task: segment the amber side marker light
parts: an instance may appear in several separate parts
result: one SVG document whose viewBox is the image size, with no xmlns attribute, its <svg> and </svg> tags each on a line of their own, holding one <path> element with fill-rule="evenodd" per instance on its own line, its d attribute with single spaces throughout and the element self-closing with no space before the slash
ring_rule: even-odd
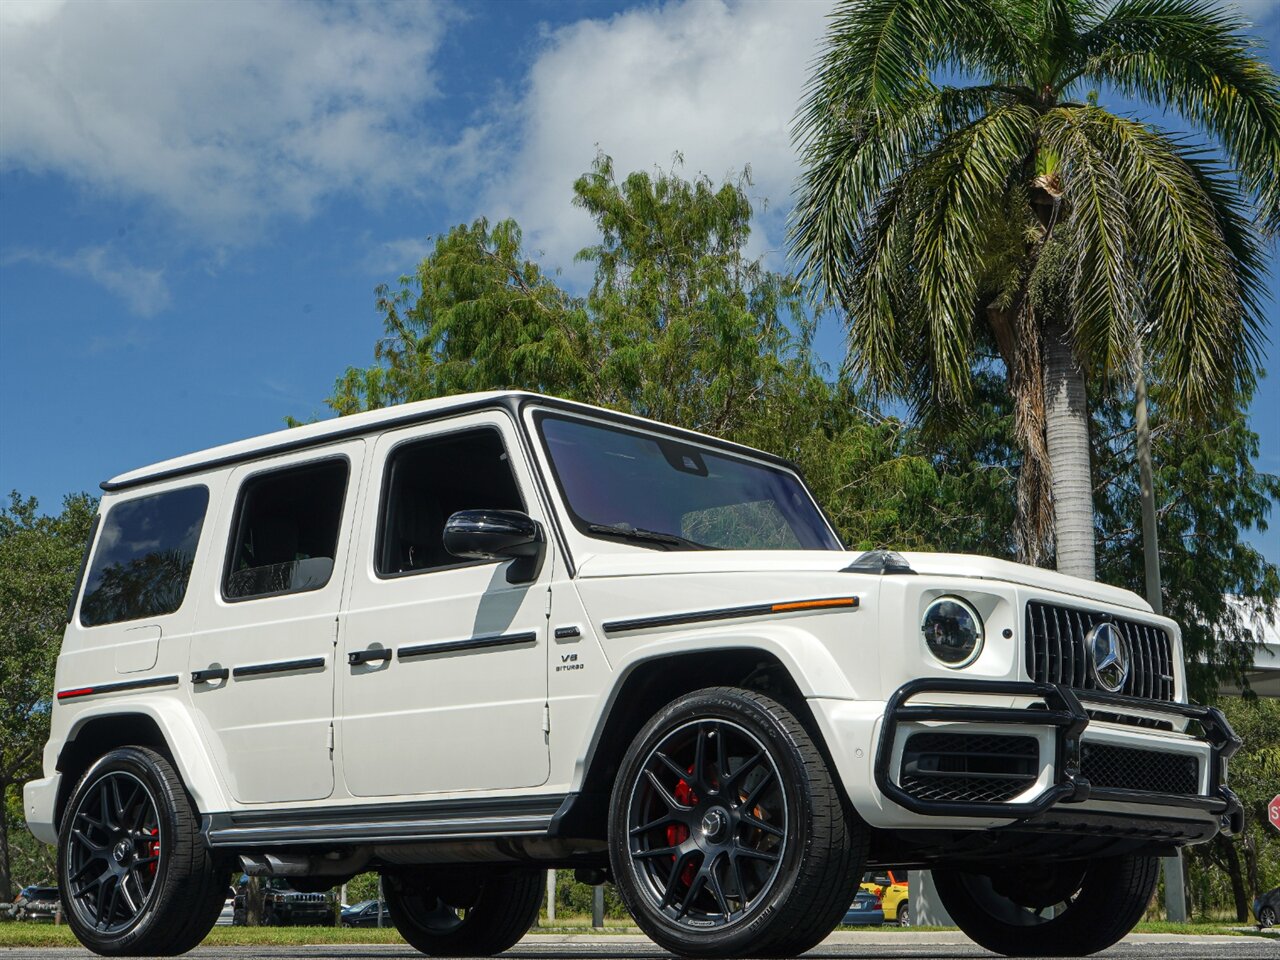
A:
<svg viewBox="0 0 1280 960">
<path fill-rule="evenodd" d="M 839 607 L 858 607 L 858 597 L 842 597 L 772 604 L 771 612 L 785 612 L 808 609 L 815 609 Z"/>
</svg>

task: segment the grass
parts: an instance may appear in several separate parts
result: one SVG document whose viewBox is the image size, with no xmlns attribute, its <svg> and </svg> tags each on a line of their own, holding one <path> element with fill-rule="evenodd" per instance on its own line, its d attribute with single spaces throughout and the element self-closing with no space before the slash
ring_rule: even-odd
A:
<svg viewBox="0 0 1280 960">
<path fill-rule="evenodd" d="M 214 928 L 203 943 L 210 946 L 290 946 L 336 944 L 352 945 L 371 944 L 399 944 L 404 942 L 394 929 L 351 929 L 324 927 L 259 928 L 222 926 Z M 13 923 L 0 923 L 0 948 L 25 947 L 72 947 L 78 944 L 68 927 L 39 923 Z M 1178 924 L 1161 921 L 1141 922 L 1133 932 L 1187 935 L 1257 935 L 1256 927 L 1247 929 L 1219 922 Z M 589 917 L 557 918 L 555 925 L 545 925 L 534 928 L 533 934 L 622 934 L 640 932 L 627 920 L 607 919 L 604 930 L 591 930 Z M 894 923 L 876 927 L 839 927 L 845 931 L 908 931 L 915 928 L 899 928 Z M 953 931 L 957 928 L 928 928 L 932 931 Z"/>
</svg>

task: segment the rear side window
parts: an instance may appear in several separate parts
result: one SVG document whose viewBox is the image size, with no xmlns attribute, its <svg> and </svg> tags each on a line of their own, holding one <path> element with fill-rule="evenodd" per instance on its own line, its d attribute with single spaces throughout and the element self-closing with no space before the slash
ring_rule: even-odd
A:
<svg viewBox="0 0 1280 960">
<path fill-rule="evenodd" d="M 80 613 L 80 624 L 89 627 L 166 615 L 178 610 L 184 599 L 208 503 L 208 489 L 202 485 L 116 503 L 107 512 L 88 573 Z"/>
<path fill-rule="evenodd" d="M 226 600 L 238 600 L 316 590 L 326 586 L 333 572 L 349 466 L 347 459 L 335 459 L 258 475 L 247 479 L 241 488 L 223 590 Z"/>
</svg>

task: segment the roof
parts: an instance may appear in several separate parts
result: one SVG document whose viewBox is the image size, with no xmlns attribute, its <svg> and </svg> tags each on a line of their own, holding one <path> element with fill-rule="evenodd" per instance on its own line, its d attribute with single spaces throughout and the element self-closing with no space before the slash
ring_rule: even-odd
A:
<svg viewBox="0 0 1280 960">
<path fill-rule="evenodd" d="M 529 402 L 586 413 L 635 426 L 675 433 L 706 444 L 794 468 L 789 462 L 773 455 L 711 436 L 591 405 L 526 391 L 507 390 L 464 394 L 403 404 L 299 426 L 221 445 L 155 463 L 120 474 L 102 483 L 101 488 L 108 492 L 301 449 L 484 408 L 505 408 L 513 412 Z"/>
</svg>

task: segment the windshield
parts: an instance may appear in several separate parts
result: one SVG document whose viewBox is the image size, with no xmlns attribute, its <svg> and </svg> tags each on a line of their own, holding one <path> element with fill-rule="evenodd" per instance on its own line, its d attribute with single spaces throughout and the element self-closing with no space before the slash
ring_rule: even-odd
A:
<svg viewBox="0 0 1280 960">
<path fill-rule="evenodd" d="M 749 550 L 788 549 L 842 550 L 805 487 L 789 471 L 665 437 L 569 417 L 541 413 L 536 420 L 557 481 L 575 526 L 586 535 L 656 549 L 726 549 Z"/>
</svg>

